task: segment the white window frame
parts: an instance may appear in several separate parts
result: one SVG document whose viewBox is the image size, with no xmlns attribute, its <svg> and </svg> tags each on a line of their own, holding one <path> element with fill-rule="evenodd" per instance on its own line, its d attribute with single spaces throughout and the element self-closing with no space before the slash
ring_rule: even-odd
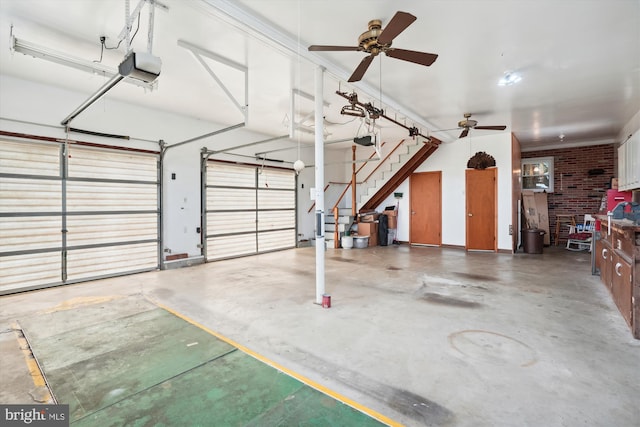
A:
<svg viewBox="0 0 640 427">
<path fill-rule="evenodd" d="M 538 157 L 536 158 L 527 158 L 521 160 L 521 186 L 522 190 L 528 190 L 536 192 L 541 192 L 545 191 L 548 193 L 554 193 L 554 157 Z M 529 174 L 526 165 L 534 164 L 538 164 L 540 163 L 546 163 L 548 172 L 549 184 L 549 188 L 532 187 L 534 188 L 525 186 L 525 177 L 538 176 L 546 175 L 542 173 L 538 174 Z"/>
</svg>

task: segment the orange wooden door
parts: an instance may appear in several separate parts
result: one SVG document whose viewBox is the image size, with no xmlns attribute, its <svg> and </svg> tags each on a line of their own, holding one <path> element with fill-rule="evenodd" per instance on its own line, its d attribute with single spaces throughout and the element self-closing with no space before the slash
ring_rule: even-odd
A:
<svg viewBox="0 0 640 427">
<path fill-rule="evenodd" d="M 497 168 L 489 168 L 482 170 L 470 169 L 466 170 L 466 250 L 497 250 Z"/>
<path fill-rule="evenodd" d="M 431 172 L 415 173 L 410 176 L 410 244 L 441 245 L 441 201 L 442 197 L 441 180 L 441 171 Z"/>
</svg>

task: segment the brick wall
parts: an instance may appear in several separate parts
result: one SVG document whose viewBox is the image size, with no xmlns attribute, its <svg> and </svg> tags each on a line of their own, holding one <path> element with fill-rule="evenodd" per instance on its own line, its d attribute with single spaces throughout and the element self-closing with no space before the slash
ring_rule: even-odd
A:
<svg viewBox="0 0 640 427">
<path fill-rule="evenodd" d="M 583 221 L 585 213 L 598 213 L 602 198 L 610 187 L 610 179 L 616 176 L 617 168 L 617 145 L 611 144 L 585 147 L 534 151 L 522 153 L 522 158 L 549 157 L 554 157 L 554 193 L 548 193 L 548 204 L 551 239 L 551 244 L 556 244 L 553 240 L 556 227 L 556 214 L 574 214 L 578 223 Z M 560 226 L 559 242 L 565 242 L 568 234 L 569 226 Z M 589 175 L 589 170 L 603 169 L 604 173 L 600 175 Z"/>
</svg>

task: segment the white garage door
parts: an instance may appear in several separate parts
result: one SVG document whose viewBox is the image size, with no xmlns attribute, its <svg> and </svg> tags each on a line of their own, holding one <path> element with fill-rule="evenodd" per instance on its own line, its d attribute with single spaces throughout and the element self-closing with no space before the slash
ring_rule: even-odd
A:
<svg viewBox="0 0 640 427">
<path fill-rule="evenodd" d="M 158 154 L 46 142 L 0 141 L 0 281 L 0 294 L 78 282 L 85 280 L 156 269 L 159 265 Z"/>
<path fill-rule="evenodd" d="M 204 205 L 206 215 L 204 251 L 207 261 L 243 256 L 295 247 L 296 233 L 295 189 L 296 183 L 295 174 L 292 170 L 268 167 L 241 165 L 208 160 L 206 170 Z"/>
</svg>

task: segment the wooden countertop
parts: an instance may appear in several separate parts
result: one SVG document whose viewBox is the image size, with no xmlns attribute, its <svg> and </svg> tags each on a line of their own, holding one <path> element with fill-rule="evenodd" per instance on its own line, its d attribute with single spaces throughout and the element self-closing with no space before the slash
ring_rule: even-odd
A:
<svg viewBox="0 0 640 427">
<path fill-rule="evenodd" d="M 612 227 L 623 229 L 629 229 L 637 231 L 640 231 L 640 226 L 632 221 L 627 219 L 612 219 L 611 222 Z M 594 217 L 599 220 L 604 224 L 608 224 L 608 216 L 605 214 L 595 214 Z"/>
</svg>

